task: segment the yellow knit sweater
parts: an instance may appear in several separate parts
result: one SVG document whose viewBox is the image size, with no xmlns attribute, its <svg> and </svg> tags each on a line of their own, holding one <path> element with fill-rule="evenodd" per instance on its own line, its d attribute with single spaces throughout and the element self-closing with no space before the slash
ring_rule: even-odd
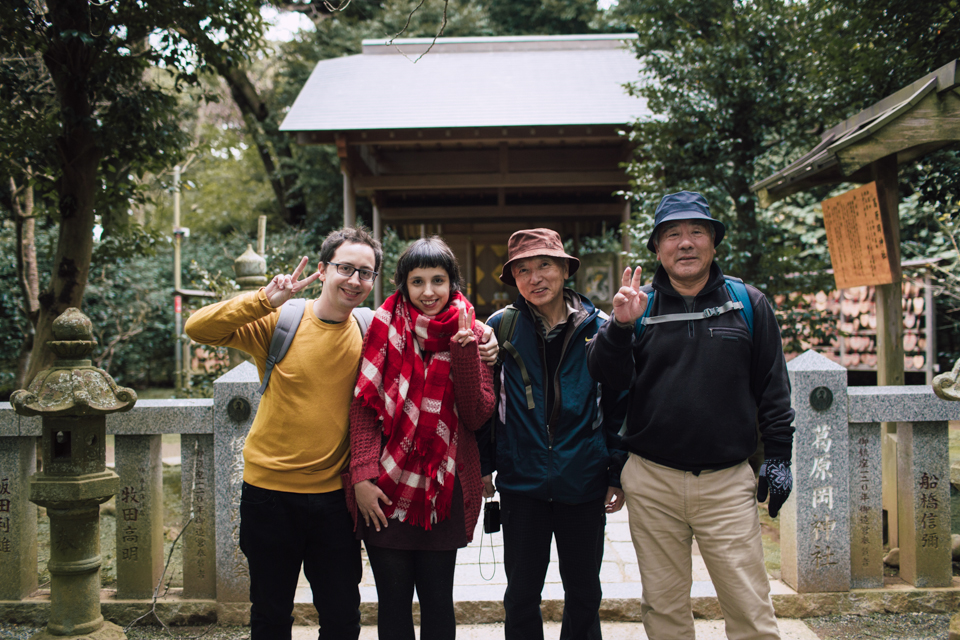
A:
<svg viewBox="0 0 960 640">
<path fill-rule="evenodd" d="M 349 458 L 349 414 L 362 348 L 362 338 L 354 317 L 337 324 L 323 323 L 314 314 L 313 301 L 308 301 L 298 330 L 284 359 L 275 366 L 244 446 L 244 481 L 261 488 L 298 493 L 323 493 L 341 489 L 340 473 L 346 468 Z M 280 311 L 268 305 L 263 289 L 197 310 L 185 324 L 185 332 L 194 340 L 204 344 L 236 348 L 252 355 L 262 380 L 271 339 Z"/>
</svg>

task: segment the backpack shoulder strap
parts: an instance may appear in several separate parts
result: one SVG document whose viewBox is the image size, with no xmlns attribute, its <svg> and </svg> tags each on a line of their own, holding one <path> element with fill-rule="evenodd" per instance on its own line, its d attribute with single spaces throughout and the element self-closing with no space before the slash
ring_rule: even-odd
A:
<svg viewBox="0 0 960 640">
<path fill-rule="evenodd" d="M 504 308 L 496 331 L 498 344 L 502 345 L 510 340 L 513 336 L 515 329 L 519 311 L 512 303 Z"/>
<path fill-rule="evenodd" d="M 286 354 L 298 328 L 306 307 L 306 300 L 299 298 L 295 298 L 288 301 L 281 306 L 279 317 L 272 336 L 267 358 L 263 380 L 259 392 L 263 394 L 268 384 L 274 367 Z"/>
<path fill-rule="evenodd" d="M 373 320 L 374 314 L 374 310 L 364 307 L 357 307 L 353 309 L 352 314 L 358 324 L 362 336 L 365 336 L 365 334 Z"/>
<path fill-rule="evenodd" d="M 754 322 L 753 309 L 746 286 L 742 279 L 731 276 L 724 276 L 726 281 L 727 288 L 733 297 L 743 305 L 741 310 L 749 329 L 751 336 L 754 334 Z"/>
<path fill-rule="evenodd" d="M 530 411 L 535 407 L 532 390 L 532 383 L 524 361 L 515 347 L 512 343 L 520 310 L 511 304 L 504 309 L 503 316 L 498 327 L 497 338 L 501 348 L 511 356 L 518 366 L 525 389 L 525 394 L 527 402 L 527 407 Z"/>
<path fill-rule="evenodd" d="M 746 321 L 752 337 L 753 332 L 753 312 L 746 288 L 742 281 L 737 280 L 726 283 L 730 300 L 720 306 L 705 309 L 698 312 L 676 313 L 649 317 L 645 314 L 639 321 L 641 328 L 637 328 L 637 336 L 642 335 L 642 326 L 672 322 L 681 322 L 701 320 L 730 312 L 739 309 Z M 650 306 L 648 299 L 648 311 Z"/>
<path fill-rule="evenodd" d="M 635 324 L 635 339 L 639 340 L 643 333 L 646 327 L 645 319 L 650 316 L 654 298 L 655 292 L 651 287 L 650 291 L 646 292 L 648 297 L 646 309 L 640 319 Z"/>
</svg>

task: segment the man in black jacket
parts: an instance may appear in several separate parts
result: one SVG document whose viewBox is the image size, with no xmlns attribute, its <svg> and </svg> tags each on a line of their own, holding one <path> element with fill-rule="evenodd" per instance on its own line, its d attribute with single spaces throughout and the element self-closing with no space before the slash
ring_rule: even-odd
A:
<svg viewBox="0 0 960 640">
<path fill-rule="evenodd" d="M 640 287 L 640 268 L 624 270 L 622 286 L 613 299 L 613 314 L 587 346 L 590 375 L 605 385 L 630 390 L 631 399 L 623 445 L 631 454 L 621 474 L 642 581 L 642 618 L 650 639 L 694 637 L 690 597 L 692 540 L 694 536 L 716 589 L 729 638 L 779 639 L 764 563 L 756 502 L 770 493 L 769 513 L 774 518 L 791 490 L 792 420 L 788 379 L 779 328 L 772 308 L 760 291 L 723 275 L 713 256 L 725 232 L 700 193 L 682 192 L 664 196 L 656 211 L 655 226 L 647 246 L 660 261 L 651 286 Z M 757 450 L 757 426 L 766 452 L 758 484 L 747 459 Z"/>
</svg>

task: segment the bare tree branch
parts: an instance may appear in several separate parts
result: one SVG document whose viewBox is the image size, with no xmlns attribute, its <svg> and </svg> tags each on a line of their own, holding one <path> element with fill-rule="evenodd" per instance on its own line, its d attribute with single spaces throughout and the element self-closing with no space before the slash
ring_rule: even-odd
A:
<svg viewBox="0 0 960 640">
<path fill-rule="evenodd" d="M 447 16 L 449 0 L 444 0 L 444 5 L 440 27 L 437 33 L 434 37 L 429 47 L 415 59 L 411 60 L 394 42 L 396 38 L 400 37 L 406 30 L 409 26 L 413 16 L 423 5 L 426 0 L 420 0 L 416 7 L 408 14 L 406 22 L 399 32 L 390 38 L 387 43 L 393 45 L 401 55 L 415 64 L 429 52 L 443 34 L 448 21 Z"/>
</svg>

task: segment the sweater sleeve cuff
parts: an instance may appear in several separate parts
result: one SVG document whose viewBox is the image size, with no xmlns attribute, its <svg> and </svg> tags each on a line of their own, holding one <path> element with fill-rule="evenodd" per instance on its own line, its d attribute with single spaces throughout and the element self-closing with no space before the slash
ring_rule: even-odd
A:
<svg viewBox="0 0 960 640">
<path fill-rule="evenodd" d="M 261 287 L 258 291 L 256 295 L 258 301 L 262 307 L 266 309 L 271 310 L 275 309 L 276 307 L 271 306 L 266 296 L 264 287 Z"/>
<path fill-rule="evenodd" d="M 792 442 L 770 441 L 764 441 L 764 456 L 767 460 L 775 458 L 784 459 L 789 461 L 792 457 Z"/>
<path fill-rule="evenodd" d="M 350 470 L 351 481 L 355 484 L 367 480 L 375 480 L 379 478 L 379 463 L 375 462 L 356 466 L 351 465 Z"/>
<path fill-rule="evenodd" d="M 622 324 L 612 315 L 605 324 L 605 329 L 604 333 L 609 342 L 617 346 L 627 347 L 631 345 L 633 340 L 635 324 Z"/>
</svg>

